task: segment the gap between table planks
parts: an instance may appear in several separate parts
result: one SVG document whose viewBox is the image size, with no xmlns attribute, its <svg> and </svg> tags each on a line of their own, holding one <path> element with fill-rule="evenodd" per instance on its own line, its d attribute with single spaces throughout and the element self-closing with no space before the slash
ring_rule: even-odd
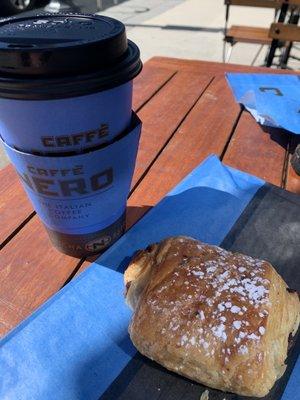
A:
<svg viewBox="0 0 300 400">
<path fill-rule="evenodd" d="M 33 311 L 37 307 L 63 286 L 80 266 L 81 261 L 60 253 L 51 246 L 46 233 L 39 219 L 35 216 L 5 245 L 0 254 L 0 279 L 1 283 L 0 304 L 0 312 L 2 320 L 0 324 L 0 334 L 4 334 Z M 145 146 L 147 151 L 138 156 L 137 165 L 133 181 L 137 183 L 181 121 L 182 115 L 186 115 L 209 83 L 211 79 L 198 74 L 194 78 L 195 85 L 184 85 L 189 74 L 165 69 L 150 68 L 155 75 L 164 71 L 164 79 L 158 80 L 157 76 L 153 79 L 161 88 L 157 94 L 157 89 L 149 84 L 144 86 L 144 100 L 139 94 L 138 103 L 142 105 L 141 111 L 144 124 L 143 136 L 141 140 L 141 149 Z M 147 134 L 147 124 L 157 131 L 156 136 Z M 161 118 L 151 118 L 152 113 L 160 113 Z M 147 72 L 147 80 L 151 79 L 151 71 Z M 180 88 L 183 97 L 176 96 Z M 155 143 L 149 145 L 149 141 L 153 142 L 153 136 L 157 139 Z M 159 104 L 164 104 L 163 110 L 159 110 Z M 172 102 L 172 107 L 165 106 Z M 158 132 L 162 133 L 159 138 Z M 145 108 L 150 110 L 145 112 Z"/>
</svg>

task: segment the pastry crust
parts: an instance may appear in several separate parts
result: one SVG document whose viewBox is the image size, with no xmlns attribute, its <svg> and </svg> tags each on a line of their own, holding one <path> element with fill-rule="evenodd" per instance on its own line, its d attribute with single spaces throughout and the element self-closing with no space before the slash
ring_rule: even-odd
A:
<svg viewBox="0 0 300 400">
<path fill-rule="evenodd" d="M 276 380 L 280 378 L 286 369 L 285 360 L 287 356 L 289 333 L 295 334 L 298 328 L 300 315 L 300 303 L 297 293 L 289 292 L 285 283 L 272 266 L 267 262 L 237 253 L 233 253 L 186 237 L 174 237 L 150 246 L 136 255 L 125 272 L 126 300 L 134 313 L 129 329 L 130 336 L 137 349 L 143 354 L 169 369 L 198 382 L 214 388 L 247 396 L 263 397 L 269 392 Z"/>
</svg>

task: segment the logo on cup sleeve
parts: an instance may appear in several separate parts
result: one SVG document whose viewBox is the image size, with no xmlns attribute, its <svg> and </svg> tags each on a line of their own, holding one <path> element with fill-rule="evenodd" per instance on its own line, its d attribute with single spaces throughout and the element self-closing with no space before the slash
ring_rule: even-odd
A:
<svg viewBox="0 0 300 400">
<path fill-rule="evenodd" d="M 92 175 L 84 174 L 83 167 L 81 166 L 75 166 L 75 168 L 56 169 L 38 168 L 31 165 L 27 165 L 27 169 L 28 173 L 18 173 L 23 183 L 32 190 L 41 195 L 54 198 L 67 198 L 88 195 L 101 190 L 107 189 L 113 182 L 113 167 L 108 168 Z"/>
<path fill-rule="evenodd" d="M 86 244 L 85 247 L 86 250 L 92 252 L 96 252 L 100 251 L 105 248 L 109 245 L 112 239 L 111 236 L 102 236 L 104 237 L 96 238 Z"/>
<path fill-rule="evenodd" d="M 41 139 L 43 146 L 47 148 L 59 147 L 66 147 L 80 145 L 93 145 L 95 141 L 97 144 L 99 140 L 109 135 L 109 131 L 108 124 L 102 124 L 98 129 L 74 134 L 67 135 L 49 136 L 42 136 Z"/>
</svg>

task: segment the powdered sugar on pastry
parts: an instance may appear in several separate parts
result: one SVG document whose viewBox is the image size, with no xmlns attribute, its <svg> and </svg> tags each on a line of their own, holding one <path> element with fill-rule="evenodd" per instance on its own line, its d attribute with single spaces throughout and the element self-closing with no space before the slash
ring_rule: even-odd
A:
<svg viewBox="0 0 300 400">
<path fill-rule="evenodd" d="M 181 238 L 180 245 L 169 251 L 168 257 L 180 257 L 180 247 L 184 244 L 188 247 L 181 261 L 164 282 L 153 289 L 151 297 L 148 302 L 152 312 L 166 315 L 165 335 L 178 338 L 178 346 L 185 347 L 195 346 L 203 350 L 206 356 L 210 357 L 216 341 L 222 341 L 229 351 L 228 355 L 234 356 L 247 354 L 248 346 L 253 345 L 253 341 L 260 340 L 264 334 L 270 301 L 268 297 L 270 281 L 265 277 L 266 263 L 251 257 L 232 253 L 216 246 L 203 246 L 194 240 Z M 178 291 L 178 286 L 183 284 L 187 288 L 183 293 Z M 224 364 L 226 355 L 221 352 L 219 356 Z M 186 312 L 191 315 L 186 324 Z"/>
</svg>

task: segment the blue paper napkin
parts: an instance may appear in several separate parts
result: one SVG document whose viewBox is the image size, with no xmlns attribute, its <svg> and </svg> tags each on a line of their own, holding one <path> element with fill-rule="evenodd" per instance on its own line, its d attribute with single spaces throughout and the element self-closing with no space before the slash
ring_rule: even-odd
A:
<svg viewBox="0 0 300 400">
<path fill-rule="evenodd" d="M 244 105 L 245 107 L 260 124 L 272 127 L 282 128 L 296 134 L 300 134 L 300 75 L 274 74 L 260 74 L 238 73 L 227 73 L 226 77 L 235 97 L 236 101 Z"/>
</svg>

